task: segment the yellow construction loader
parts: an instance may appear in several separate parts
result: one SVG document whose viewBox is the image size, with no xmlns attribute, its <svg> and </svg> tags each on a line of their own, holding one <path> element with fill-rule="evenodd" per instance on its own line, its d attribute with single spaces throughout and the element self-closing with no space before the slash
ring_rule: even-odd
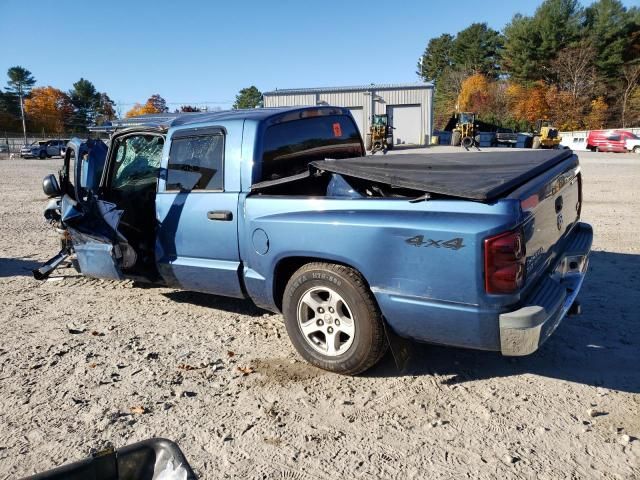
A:
<svg viewBox="0 0 640 480">
<path fill-rule="evenodd" d="M 388 124 L 388 116 L 385 114 L 382 114 L 373 116 L 369 131 L 366 136 L 366 150 L 371 152 L 373 154 L 378 151 L 386 152 L 388 150 L 393 148 L 393 127 Z"/>
<path fill-rule="evenodd" d="M 463 147 L 468 148 L 478 143 L 476 137 L 479 133 L 476 121 L 476 114 L 471 112 L 460 112 L 455 115 L 455 126 L 452 131 L 451 145 L 456 146 L 462 145 Z"/>
<path fill-rule="evenodd" d="M 536 121 L 533 133 L 532 149 L 538 149 L 542 148 L 549 149 L 558 148 L 563 137 L 559 136 L 558 129 L 552 125 L 552 122 L 542 119 Z"/>
</svg>

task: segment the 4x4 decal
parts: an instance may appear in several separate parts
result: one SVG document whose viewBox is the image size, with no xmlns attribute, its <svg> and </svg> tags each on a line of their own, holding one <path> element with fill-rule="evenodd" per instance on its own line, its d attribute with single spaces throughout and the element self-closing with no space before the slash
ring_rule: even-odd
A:
<svg viewBox="0 0 640 480">
<path fill-rule="evenodd" d="M 449 240 L 445 240 L 425 239 L 423 235 L 419 235 L 406 239 L 405 242 L 410 245 L 417 247 L 426 247 L 445 248 L 454 250 L 458 250 L 465 247 L 463 243 L 463 239 L 459 237 L 454 238 Z"/>
</svg>

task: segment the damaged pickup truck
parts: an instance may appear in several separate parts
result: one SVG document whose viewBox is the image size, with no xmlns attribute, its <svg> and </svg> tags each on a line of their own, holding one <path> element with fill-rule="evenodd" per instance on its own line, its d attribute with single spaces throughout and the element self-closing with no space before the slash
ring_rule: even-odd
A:
<svg viewBox="0 0 640 480">
<path fill-rule="evenodd" d="M 580 221 L 582 179 L 577 157 L 567 150 L 449 153 L 367 157 L 356 125 L 348 110 L 335 107 L 300 107 L 142 117 L 135 126 L 114 126 L 109 147 L 99 140 L 70 141 L 61 174 L 44 178 L 44 191 L 52 199 L 44 214 L 62 234 L 62 252 L 33 273 L 42 279 L 68 258 L 83 275 L 100 278 L 129 279 L 219 295 L 251 299 L 257 306 L 283 314 L 289 338 L 301 356 L 318 367 L 345 374 L 358 374 L 375 364 L 387 349 L 386 331 L 421 342 L 497 351 L 507 355 L 530 355 L 549 337 L 566 314 L 579 311 L 575 300 L 586 273 L 592 238 L 592 227 Z"/>
</svg>

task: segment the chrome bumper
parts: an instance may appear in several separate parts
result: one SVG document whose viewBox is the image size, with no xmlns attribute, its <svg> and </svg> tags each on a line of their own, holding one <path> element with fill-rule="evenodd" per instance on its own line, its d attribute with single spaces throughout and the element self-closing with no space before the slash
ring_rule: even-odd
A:
<svg viewBox="0 0 640 480">
<path fill-rule="evenodd" d="M 573 304 L 581 288 L 588 266 L 588 259 L 591 247 L 593 236 L 592 228 L 587 224 L 579 223 L 572 232 L 570 241 L 556 265 L 555 269 L 542 280 L 539 286 L 526 302 L 525 306 L 517 310 L 501 314 L 499 318 L 501 353 L 507 356 L 521 356 L 530 354 L 536 351 L 543 342 L 554 332 Z"/>
</svg>

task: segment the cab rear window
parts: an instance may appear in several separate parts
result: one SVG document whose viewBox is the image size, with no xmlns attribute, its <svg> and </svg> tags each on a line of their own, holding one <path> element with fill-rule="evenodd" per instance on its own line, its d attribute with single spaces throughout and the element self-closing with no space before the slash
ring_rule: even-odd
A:
<svg viewBox="0 0 640 480">
<path fill-rule="evenodd" d="M 273 180 L 297 174 L 306 171 L 310 162 L 327 158 L 336 159 L 355 157 L 363 155 L 361 140 L 358 130 L 351 117 L 344 115 L 324 115 L 290 121 L 270 126 L 266 130 L 264 136 L 261 177 L 255 181 L 262 181 Z"/>
</svg>

